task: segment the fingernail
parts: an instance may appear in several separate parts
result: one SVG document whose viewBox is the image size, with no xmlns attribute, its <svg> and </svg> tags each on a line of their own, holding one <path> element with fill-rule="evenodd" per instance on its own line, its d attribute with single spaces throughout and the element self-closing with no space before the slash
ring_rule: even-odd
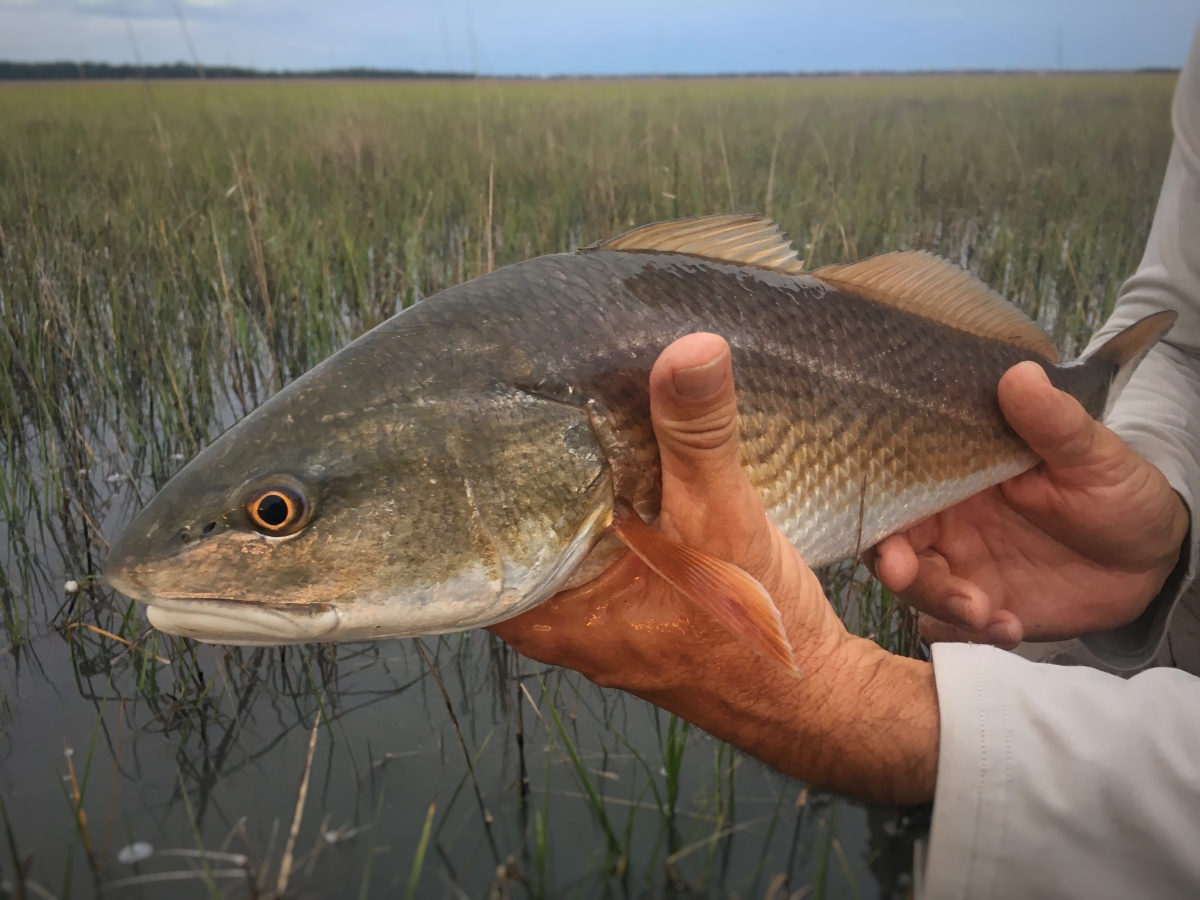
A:
<svg viewBox="0 0 1200 900">
<path fill-rule="evenodd" d="M 988 642 L 997 645 L 1014 645 L 1020 642 L 1013 622 L 1008 621 L 998 622 L 987 627 L 986 635 Z"/>
<path fill-rule="evenodd" d="M 945 606 L 946 613 L 954 620 L 957 625 L 968 630 L 975 631 L 982 627 L 977 621 L 979 617 L 975 610 L 975 606 L 969 598 L 962 596 L 953 596 L 946 601 Z"/>
<path fill-rule="evenodd" d="M 675 389 L 680 396 L 696 400 L 706 399 L 716 394 L 723 385 L 725 378 L 724 353 L 722 353 L 708 363 L 694 367 L 676 370 L 673 377 Z"/>
</svg>

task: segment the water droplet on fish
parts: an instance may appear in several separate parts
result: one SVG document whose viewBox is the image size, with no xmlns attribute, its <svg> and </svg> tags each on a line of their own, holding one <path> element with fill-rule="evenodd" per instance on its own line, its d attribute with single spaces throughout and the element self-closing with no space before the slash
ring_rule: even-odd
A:
<svg viewBox="0 0 1200 900">
<path fill-rule="evenodd" d="M 154 848 L 149 842 L 140 841 L 131 844 L 121 849 L 117 854 L 117 862 L 127 865 L 131 865 L 149 858 L 154 854 Z"/>
<path fill-rule="evenodd" d="M 437 484 L 437 479 L 435 478 L 430 478 L 430 480 L 429 480 L 431 484 Z"/>
</svg>

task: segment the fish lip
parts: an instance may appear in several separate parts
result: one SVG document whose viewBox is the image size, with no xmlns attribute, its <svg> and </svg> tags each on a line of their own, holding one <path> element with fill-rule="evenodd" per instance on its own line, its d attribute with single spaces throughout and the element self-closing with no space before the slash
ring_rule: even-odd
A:
<svg viewBox="0 0 1200 900">
<path fill-rule="evenodd" d="M 151 600 L 141 600 L 146 606 L 175 606 L 182 602 L 187 604 L 228 605 L 235 607 L 258 609 L 269 609 L 284 613 L 319 613 L 332 608 L 332 604 L 321 602 L 278 602 L 251 600 L 205 595 L 175 594 L 156 594 Z"/>
<path fill-rule="evenodd" d="M 273 603 L 206 597 L 169 597 L 159 596 L 147 604 L 147 618 L 152 626 L 164 632 L 209 643 L 254 646 L 268 646 L 331 640 L 341 626 L 341 617 L 336 607 L 326 603 Z"/>
</svg>

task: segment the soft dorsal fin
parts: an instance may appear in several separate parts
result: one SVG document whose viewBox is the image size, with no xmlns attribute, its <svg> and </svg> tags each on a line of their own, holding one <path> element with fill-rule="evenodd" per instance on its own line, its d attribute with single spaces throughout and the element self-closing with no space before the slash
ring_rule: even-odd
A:
<svg viewBox="0 0 1200 900">
<path fill-rule="evenodd" d="M 1057 363 L 1059 359 L 1057 351 L 1044 331 L 1019 309 L 972 274 L 946 260 L 925 251 L 896 251 L 876 255 L 855 263 L 825 266 L 809 274 L 835 287 L 977 336 L 1005 342 L 1033 352 L 1047 361 Z"/>
<path fill-rule="evenodd" d="M 702 257 L 718 261 L 770 269 L 787 274 L 803 274 L 803 266 L 791 244 L 772 221 L 757 215 L 721 214 L 687 218 L 642 226 L 608 240 L 589 246 L 587 250 L 605 250 L 643 252 L 676 253 Z"/>
</svg>

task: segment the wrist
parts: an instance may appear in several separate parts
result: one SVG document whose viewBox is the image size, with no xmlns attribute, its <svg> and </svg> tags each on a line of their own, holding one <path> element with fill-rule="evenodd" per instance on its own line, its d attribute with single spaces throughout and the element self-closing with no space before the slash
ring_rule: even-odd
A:
<svg viewBox="0 0 1200 900">
<path fill-rule="evenodd" d="M 862 799 L 883 802 L 916 803 L 931 800 L 936 776 L 939 731 L 935 683 L 931 664 L 892 655 L 870 641 L 849 635 L 843 629 L 819 642 L 807 642 L 797 656 L 803 675 L 799 680 L 743 654 L 714 659 L 703 678 L 682 687 L 644 693 L 644 697 L 787 774 Z"/>
</svg>

